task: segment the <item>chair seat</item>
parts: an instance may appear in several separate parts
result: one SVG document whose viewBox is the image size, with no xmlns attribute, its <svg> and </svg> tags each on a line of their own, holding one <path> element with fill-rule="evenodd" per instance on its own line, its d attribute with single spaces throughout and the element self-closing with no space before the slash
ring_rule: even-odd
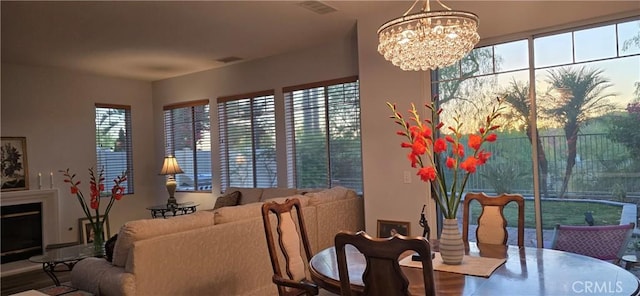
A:
<svg viewBox="0 0 640 296">
<path fill-rule="evenodd" d="M 633 232 L 635 226 L 634 222 L 629 224 L 617 225 L 587 226 L 556 225 L 552 249 L 571 252 L 604 260 L 609 260 L 617 263 L 623 255 Z"/>
</svg>

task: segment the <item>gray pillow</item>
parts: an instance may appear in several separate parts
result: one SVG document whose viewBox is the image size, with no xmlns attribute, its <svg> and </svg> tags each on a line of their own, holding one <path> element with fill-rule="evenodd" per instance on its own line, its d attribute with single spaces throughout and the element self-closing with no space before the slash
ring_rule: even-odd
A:
<svg viewBox="0 0 640 296">
<path fill-rule="evenodd" d="M 214 206 L 214 210 L 223 207 L 230 206 L 234 206 L 238 205 L 241 195 L 242 194 L 238 191 L 233 191 L 217 198 L 216 202 Z"/>
</svg>

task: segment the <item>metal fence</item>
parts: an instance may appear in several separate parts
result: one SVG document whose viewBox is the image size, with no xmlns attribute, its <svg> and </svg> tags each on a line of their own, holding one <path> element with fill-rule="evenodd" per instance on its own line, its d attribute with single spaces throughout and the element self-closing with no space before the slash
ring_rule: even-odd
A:
<svg viewBox="0 0 640 296">
<path fill-rule="evenodd" d="M 625 197 L 640 197 L 640 173 L 638 164 L 640 160 L 631 158 L 627 148 L 620 144 L 609 140 L 606 134 L 584 134 L 578 136 L 576 162 L 569 181 L 566 195 L 570 197 L 597 197 L 605 199 L 624 200 Z M 477 173 L 471 176 L 466 188 L 467 191 L 506 192 L 533 194 L 533 166 L 531 152 L 531 143 L 527 137 L 503 137 L 498 141 L 487 146 L 487 150 L 491 151 L 492 156 L 485 166 L 480 167 Z M 565 136 L 540 136 L 544 153 L 548 163 L 547 182 L 547 197 L 557 197 L 560 192 L 565 174 L 567 154 L 567 145 Z"/>
</svg>

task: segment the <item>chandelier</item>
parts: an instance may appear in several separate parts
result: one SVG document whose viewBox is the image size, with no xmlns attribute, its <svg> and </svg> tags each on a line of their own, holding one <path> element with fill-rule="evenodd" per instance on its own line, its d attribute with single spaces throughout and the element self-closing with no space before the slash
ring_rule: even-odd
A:
<svg viewBox="0 0 640 296">
<path fill-rule="evenodd" d="M 430 11 L 430 1 L 426 0 L 421 12 L 409 14 L 420 0 L 416 0 L 403 16 L 384 23 L 377 31 L 379 38 L 378 52 L 387 60 L 404 70 L 433 70 L 451 65 L 463 58 L 466 54 L 470 52 L 480 39 L 477 30 L 479 19 L 474 13 L 453 10 L 436 0 L 446 10 L 438 11 Z"/>
</svg>

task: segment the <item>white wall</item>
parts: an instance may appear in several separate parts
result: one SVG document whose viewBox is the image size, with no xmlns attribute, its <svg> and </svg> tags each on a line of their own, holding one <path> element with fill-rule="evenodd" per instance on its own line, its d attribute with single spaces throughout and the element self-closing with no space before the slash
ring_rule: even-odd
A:
<svg viewBox="0 0 640 296">
<path fill-rule="evenodd" d="M 153 146 L 155 142 L 152 130 L 151 83 L 120 79 L 102 77 L 59 69 L 2 64 L 1 73 L 1 136 L 27 137 L 27 154 L 30 188 L 37 189 L 37 174 L 41 171 L 43 175 L 42 186 L 48 188 L 49 184 L 49 172 L 54 171 L 54 185 L 59 189 L 60 222 L 61 242 L 77 241 L 79 237 L 77 232 L 78 218 L 85 217 L 75 196 L 70 194 L 68 185 L 63 183 L 63 176 L 57 171 L 68 168 L 77 174 L 81 189 L 88 196 L 89 173 L 88 168 L 96 165 L 95 138 L 95 102 L 104 103 L 131 105 L 133 130 L 135 194 L 126 196 L 114 205 L 109 216 L 110 222 L 111 234 L 115 234 L 123 223 L 130 220 L 150 217 L 149 212 L 144 208 L 152 204 L 152 172 L 155 168 L 155 160 L 152 156 Z M 106 209 L 106 204 L 102 204 L 101 209 Z"/>
<path fill-rule="evenodd" d="M 371 234 L 377 234 L 377 220 L 388 220 L 410 222 L 410 235 L 422 235 L 422 229 L 418 223 L 423 203 L 427 205 L 425 211 L 434 236 L 435 232 L 435 205 L 429 197 L 427 184 L 421 181 L 416 175 L 416 169 L 411 168 L 407 156 L 408 151 L 399 146 L 404 139 L 395 134 L 400 128 L 388 117 L 392 114 L 385 102 L 396 103 L 399 110 L 405 114 L 412 102 L 419 106 L 430 101 L 429 76 L 426 72 L 403 71 L 386 60 L 377 51 L 378 39 L 375 33 L 383 20 L 392 18 L 382 16 L 378 19 L 360 20 L 358 24 L 358 36 L 360 75 L 361 117 L 364 172 L 365 216 L 366 231 Z M 411 175 L 411 183 L 404 183 L 403 176 L 406 171 Z"/>
<path fill-rule="evenodd" d="M 218 129 L 217 105 L 216 101 L 217 97 L 242 94 L 259 91 L 274 89 L 276 101 L 276 117 L 284 116 L 284 107 L 282 91 L 283 87 L 357 75 L 357 47 L 354 27 L 353 31 L 332 43 L 320 45 L 310 49 L 284 55 L 275 56 L 256 61 L 248 62 L 161 81 L 153 83 L 154 112 L 155 116 L 156 152 L 158 160 L 157 170 L 159 171 L 161 158 L 164 154 L 163 145 L 163 127 L 162 106 L 173 103 L 194 100 L 209 99 L 210 106 L 212 150 L 213 194 L 176 192 L 178 202 L 192 201 L 201 204 L 200 209 L 214 208 L 215 198 L 220 195 Z M 276 126 L 278 165 L 286 164 L 286 149 L 284 145 L 284 125 Z M 278 167 L 278 182 L 280 187 L 286 187 L 286 167 Z"/>
</svg>

